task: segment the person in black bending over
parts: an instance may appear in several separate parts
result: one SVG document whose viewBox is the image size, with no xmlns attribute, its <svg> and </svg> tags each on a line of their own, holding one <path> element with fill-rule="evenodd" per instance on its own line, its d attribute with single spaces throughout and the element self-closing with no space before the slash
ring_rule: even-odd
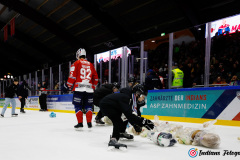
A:
<svg viewBox="0 0 240 160">
<path fill-rule="evenodd" d="M 21 103 L 20 113 L 21 111 L 21 113 L 25 113 L 24 108 L 26 101 L 26 100 L 28 97 L 28 90 L 30 90 L 30 89 L 25 80 L 24 79 L 21 85 L 19 85 L 18 92 L 19 99 Z"/>
<path fill-rule="evenodd" d="M 99 106 L 99 102 L 106 96 L 113 93 L 118 92 L 119 87 L 120 89 L 120 84 L 116 82 L 115 82 L 111 84 L 107 84 L 101 85 L 103 86 L 99 88 L 94 91 L 93 98 L 93 104 L 97 106 Z M 95 118 L 97 124 L 106 124 L 101 120 L 103 117 L 101 110 L 102 109 L 100 109 L 96 117 Z"/>
<path fill-rule="evenodd" d="M 134 114 L 132 108 L 131 104 L 132 98 L 132 93 L 136 93 L 141 94 L 144 92 L 140 89 L 139 90 L 139 85 L 135 85 L 137 86 L 133 87 L 132 91 L 127 88 L 122 89 L 121 88 L 120 93 L 111 94 L 104 97 L 100 102 L 99 106 L 104 116 L 106 116 L 112 121 L 113 125 L 113 131 L 112 135 L 108 144 L 109 148 L 111 146 L 116 148 L 118 149 L 122 147 L 128 148 L 125 144 L 118 143 L 119 138 L 122 138 L 133 139 L 133 135 L 129 136 L 126 132 L 125 134 L 126 126 L 121 117 L 123 113 L 124 114 L 129 122 L 134 127 L 137 132 L 141 132 L 143 126 L 150 130 L 154 128 L 154 126 L 153 122 L 147 119 L 138 116 Z"/>
<path fill-rule="evenodd" d="M 45 81 L 43 81 L 41 86 L 41 83 L 39 86 L 39 93 L 40 95 L 39 97 L 40 109 L 41 107 L 40 111 L 47 111 L 47 93 L 46 88 L 47 90 L 47 85 Z"/>
</svg>

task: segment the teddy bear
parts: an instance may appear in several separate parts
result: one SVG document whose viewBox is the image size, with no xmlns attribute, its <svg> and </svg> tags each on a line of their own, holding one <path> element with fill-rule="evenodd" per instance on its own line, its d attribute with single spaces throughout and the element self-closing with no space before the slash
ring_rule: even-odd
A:
<svg viewBox="0 0 240 160">
<path fill-rule="evenodd" d="M 196 128 L 187 127 L 177 132 L 176 137 L 178 138 L 178 142 L 181 144 L 191 145 L 198 146 L 202 146 L 210 148 L 215 148 L 219 147 L 220 143 L 220 139 L 219 135 L 204 130 L 200 130 Z"/>
</svg>

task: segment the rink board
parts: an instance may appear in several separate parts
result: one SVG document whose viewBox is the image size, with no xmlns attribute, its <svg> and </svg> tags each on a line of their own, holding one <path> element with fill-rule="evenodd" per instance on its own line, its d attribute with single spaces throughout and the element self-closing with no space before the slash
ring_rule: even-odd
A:
<svg viewBox="0 0 240 160">
<path fill-rule="evenodd" d="M 147 98 L 147 106 L 143 109 L 142 114 L 147 117 L 151 117 L 153 115 L 157 115 L 161 117 L 161 119 L 170 119 L 176 121 L 195 122 L 200 123 L 210 119 L 218 119 L 218 122 L 225 125 L 229 125 L 240 126 L 240 87 L 210 87 L 208 88 L 182 89 L 162 90 L 149 90 Z"/>
<path fill-rule="evenodd" d="M 48 95 L 47 98 L 47 106 L 49 111 L 63 112 L 68 113 L 75 113 L 74 108 L 74 107 L 72 104 L 72 94 L 68 94 L 70 95 Z M 28 98 L 26 101 L 25 109 L 30 110 L 39 110 L 40 108 L 39 101 L 39 97 L 37 96 L 30 96 L 32 97 L 28 97 Z M 16 107 L 17 109 L 20 108 L 21 104 L 18 98 L 15 98 L 16 102 Z M 1 98 L 0 101 L 0 106 L 3 107 L 5 100 Z M 10 105 L 9 107 L 11 107 Z"/>
<path fill-rule="evenodd" d="M 141 111 L 143 116 L 150 119 L 153 119 L 155 115 L 159 116 L 160 120 L 171 121 L 187 122 L 198 123 L 202 123 L 211 119 L 218 119 L 217 124 L 221 125 L 240 126 L 240 87 L 211 87 L 209 88 L 187 89 L 158 90 L 153 90 L 149 91 L 147 98 L 147 105 L 141 107 Z M 72 104 L 72 94 L 68 94 L 64 95 L 48 95 L 47 100 L 48 110 L 51 111 L 69 113 L 75 113 L 74 108 Z M 38 110 L 40 109 L 38 96 L 29 97 L 26 103 L 25 109 L 30 110 Z M 4 100 L 2 97 L 0 100 L 0 105 L 2 108 L 4 104 Z M 16 97 L 17 108 L 20 108 L 20 102 Z M 94 111 L 98 112 L 99 108 L 94 105 Z"/>
<path fill-rule="evenodd" d="M 47 98 L 47 105 L 48 111 L 62 112 L 67 113 L 75 113 L 74 106 L 72 103 L 73 94 L 67 94 L 65 95 L 48 95 Z M 39 97 L 37 96 L 30 96 L 32 97 L 28 97 L 28 98 L 26 101 L 25 109 L 30 110 L 39 110 L 40 108 L 39 101 Z M 15 98 L 16 102 L 16 108 L 19 109 L 21 105 L 21 104 L 18 98 Z M 5 103 L 5 99 L 4 98 L 0 98 L 0 107 L 3 107 L 4 103 Z M 97 112 L 99 111 L 99 108 L 94 106 L 94 111 Z M 8 107 L 11 107 L 11 105 L 8 105 Z"/>
</svg>

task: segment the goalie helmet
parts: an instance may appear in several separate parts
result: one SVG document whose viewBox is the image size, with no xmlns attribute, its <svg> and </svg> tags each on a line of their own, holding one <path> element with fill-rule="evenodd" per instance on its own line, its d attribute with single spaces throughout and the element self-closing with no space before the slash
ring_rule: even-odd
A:
<svg viewBox="0 0 240 160">
<path fill-rule="evenodd" d="M 77 60 L 80 56 L 86 56 L 86 50 L 83 48 L 82 48 L 78 49 L 78 51 L 76 52 L 76 56 Z"/>
</svg>

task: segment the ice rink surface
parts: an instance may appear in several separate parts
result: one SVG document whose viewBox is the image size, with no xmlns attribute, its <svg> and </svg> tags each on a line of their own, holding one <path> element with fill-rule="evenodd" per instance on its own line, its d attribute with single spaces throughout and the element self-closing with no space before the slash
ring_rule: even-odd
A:
<svg viewBox="0 0 240 160">
<path fill-rule="evenodd" d="M 240 155 L 236 156 L 232 155 L 223 156 L 224 150 L 240 153 L 240 141 L 236 138 L 240 136 L 240 127 L 233 127 L 216 125 L 214 131 L 221 137 L 221 146 L 217 149 L 209 149 L 204 147 L 180 144 L 176 144 L 172 147 L 160 147 L 148 139 L 140 136 L 135 136 L 133 140 L 121 140 L 120 143 L 125 143 L 128 147 L 126 152 L 116 150 L 110 151 L 107 150 L 108 141 L 112 131 L 112 126 L 97 126 L 93 121 L 93 128 L 88 130 L 85 117 L 84 118 L 84 127 L 82 131 L 75 131 L 73 127 L 77 123 L 75 114 L 67 113 L 56 113 L 56 118 L 50 118 L 49 116 L 50 112 L 43 112 L 26 110 L 26 114 L 21 114 L 17 117 L 10 117 L 11 109 L 8 108 L 4 118 L 0 118 L 0 160 L 85 160 L 134 160 L 175 160 L 198 159 L 210 160 L 219 159 L 240 159 Z M 196 156 L 195 158 L 191 158 L 188 153 L 191 148 L 196 148 L 205 152 L 209 151 L 222 153 L 217 156 L 212 155 Z M 182 124 L 185 127 L 201 127 L 202 124 L 173 122 Z"/>
</svg>

